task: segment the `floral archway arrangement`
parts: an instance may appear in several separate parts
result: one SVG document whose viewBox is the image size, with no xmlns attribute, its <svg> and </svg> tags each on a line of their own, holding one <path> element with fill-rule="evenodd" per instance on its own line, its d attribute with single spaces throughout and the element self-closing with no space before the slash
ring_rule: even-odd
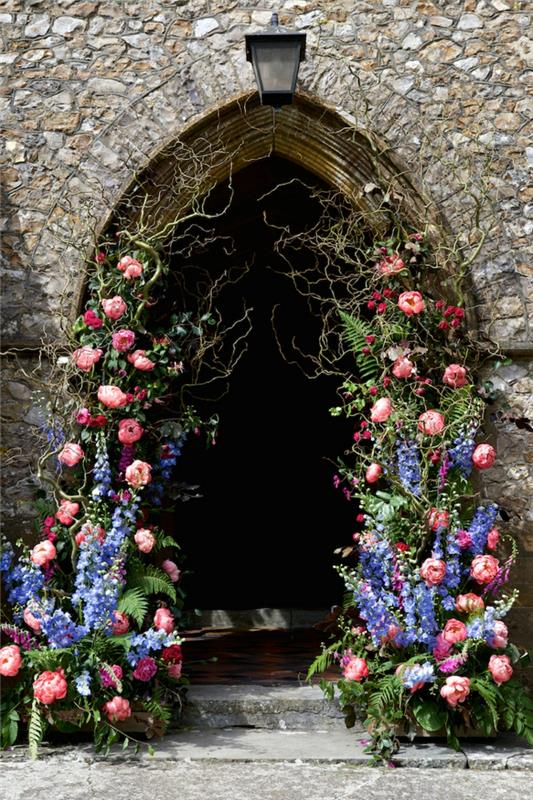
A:
<svg viewBox="0 0 533 800">
<path fill-rule="evenodd" d="M 484 431 L 486 402 L 491 396 L 490 382 L 479 383 L 478 365 L 487 354 L 467 329 L 464 306 L 451 300 L 449 264 L 458 253 L 451 248 L 444 256 L 430 245 L 428 233 L 404 227 L 396 219 L 387 236 L 369 236 L 362 217 L 350 209 L 331 220 L 331 198 L 322 199 L 328 213 L 307 238 L 327 264 L 290 275 L 324 319 L 324 332 L 314 362 L 315 371 L 342 374 L 341 404 L 331 409 L 332 415 L 345 415 L 354 423 L 353 440 L 333 480 L 348 500 L 358 503 L 352 544 L 336 551 L 349 561 L 338 568 L 347 589 L 336 641 L 326 646 L 308 671 L 311 679 L 335 662 L 342 672 L 336 688 L 350 727 L 358 717 L 371 733 L 367 751 L 377 760 L 390 761 L 398 746 L 398 735 L 446 735 L 449 743 L 458 749 L 460 735 L 471 731 L 490 736 L 501 730 L 512 730 L 533 742 L 533 705 L 516 673 L 530 661 L 527 654 L 511 643 L 504 619 L 517 599 L 517 591 L 504 591 L 518 550 L 514 539 L 499 529 L 497 505 L 479 496 L 479 476 L 494 465 L 497 454 Z M 335 684 L 321 680 L 326 696 L 334 697 Z M 298 243 L 286 235 L 283 242 L 286 250 Z"/>
</svg>

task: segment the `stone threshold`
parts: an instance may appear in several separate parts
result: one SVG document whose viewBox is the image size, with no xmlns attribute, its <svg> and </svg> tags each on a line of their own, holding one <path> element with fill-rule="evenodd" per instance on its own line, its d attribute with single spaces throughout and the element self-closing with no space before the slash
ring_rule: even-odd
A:
<svg viewBox="0 0 533 800">
<path fill-rule="evenodd" d="M 268 629 L 289 630 L 314 627 L 318 623 L 323 622 L 330 613 L 329 609 L 265 608 L 257 608 L 253 609 L 235 610 L 218 609 L 202 610 L 199 616 L 195 618 L 194 627 L 217 630 L 232 630 L 239 631 Z"/>
</svg>

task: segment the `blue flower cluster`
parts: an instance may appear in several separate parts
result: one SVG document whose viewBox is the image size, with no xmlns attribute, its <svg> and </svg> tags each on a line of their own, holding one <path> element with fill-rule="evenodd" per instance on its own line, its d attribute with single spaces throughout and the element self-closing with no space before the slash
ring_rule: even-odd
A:
<svg viewBox="0 0 533 800">
<path fill-rule="evenodd" d="M 473 468 L 472 456 L 475 448 L 475 438 L 476 428 L 463 429 L 454 440 L 453 445 L 448 451 L 449 463 L 450 468 L 457 467 L 462 475 L 465 479 L 469 477 Z"/>
<path fill-rule="evenodd" d="M 429 587 L 421 580 L 414 588 L 413 592 L 416 603 L 416 611 L 418 619 L 417 640 L 427 645 L 428 649 L 432 649 L 435 643 L 436 634 L 439 629 L 435 616 L 435 599 L 436 591 L 435 587 Z"/>
<path fill-rule="evenodd" d="M 186 433 L 182 433 L 180 437 L 174 441 L 169 440 L 162 443 L 160 459 L 153 465 L 152 474 L 152 480 L 148 488 L 147 496 L 155 506 L 160 506 L 165 489 L 165 483 L 171 479 L 174 468 L 177 462 L 177 458 L 181 455 L 186 438 Z"/>
<path fill-rule="evenodd" d="M 12 605 L 26 606 L 29 601 L 37 598 L 45 583 L 45 576 L 42 570 L 29 559 L 21 559 L 17 565 L 12 567 L 14 555 L 10 544 L 4 546 L 2 556 L 0 560 L 0 571 L 4 577 L 4 583 L 7 590 L 7 601 Z M 22 612 L 16 612 L 14 616 L 15 621 L 22 619 Z"/>
<path fill-rule="evenodd" d="M 418 685 L 422 683 L 431 683 L 435 681 L 435 677 L 433 667 L 430 662 L 425 662 L 422 664 L 413 664 L 415 665 L 405 667 L 400 677 L 403 686 L 409 689 L 420 688 Z"/>
<path fill-rule="evenodd" d="M 421 491 L 420 489 L 421 475 L 419 449 L 414 441 L 403 440 L 399 439 L 396 443 L 397 471 L 400 481 L 403 487 L 416 496 L 420 496 Z"/>
<path fill-rule="evenodd" d="M 109 462 L 105 437 L 102 431 L 98 437 L 95 461 L 94 463 L 93 474 L 95 485 L 92 491 L 92 498 L 97 501 L 109 496 L 111 492 L 112 478 L 112 474 Z"/>
<path fill-rule="evenodd" d="M 91 692 L 90 686 L 91 678 L 90 674 L 88 670 L 84 670 L 83 672 L 74 679 L 75 686 L 79 694 L 83 696 L 90 696 Z"/>
<path fill-rule="evenodd" d="M 114 510 L 110 527 L 102 544 L 96 536 L 87 536 L 80 549 L 75 581 L 75 591 L 72 597 L 73 606 L 81 602 L 84 622 L 88 629 L 107 628 L 117 607 L 119 593 L 123 583 L 123 572 L 125 557 L 125 544 L 135 524 L 138 502 L 123 498 Z"/>
<path fill-rule="evenodd" d="M 388 635 L 390 626 L 398 626 L 398 621 L 394 610 L 398 607 L 398 598 L 391 589 L 391 578 L 394 573 L 394 557 L 389 542 L 380 535 L 383 525 L 378 525 L 376 530 L 371 531 L 364 535 L 359 547 L 359 558 L 361 579 L 354 594 L 354 600 L 358 608 L 361 618 L 365 620 L 370 634 L 375 644 L 379 645 L 383 637 Z"/>
<path fill-rule="evenodd" d="M 494 525 L 498 511 L 498 506 L 494 504 L 485 507 L 483 506 L 478 507 L 475 512 L 468 530 L 472 540 L 472 544 L 469 548 L 474 555 L 478 555 L 484 552 L 486 547 L 488 534 Z"/>
<path fill-rule="evenodd" d="M 469 638 L 478 639 L 483 639 L 491 646 L 495 633 L 496 611 L 494 607 L 489 606 L 485 609 L 484 613 L 475 617 L 467 623 L 466 627 Z"/>
<path fill-rule="evenodd" d="M 34 611 L 35 616 L 41 620 L 41 625 L 42 631 L 47 638 L 49 646 L 53 649 L 67 648 L 81 639 L 88 633 L 87 628 L 76 624 L 72 619 L 71 615 L 67 612 L 57 609 L 51 615 L 46 614 L 40 615 Z"/>
<path fill-rule="evenodd" d="M 146 657 L 152 652 L 158 652 L 164 648 L 175 644 L 179 644 L 181 641 L 176 631 L 168 634 L 163 630 L 150 629 L 144 633 L 133 635 L 130 642 L 130 648 L 127 654 L 127 659 L 130 664 L 135 667 L 140 659 Z"/>
</svg>

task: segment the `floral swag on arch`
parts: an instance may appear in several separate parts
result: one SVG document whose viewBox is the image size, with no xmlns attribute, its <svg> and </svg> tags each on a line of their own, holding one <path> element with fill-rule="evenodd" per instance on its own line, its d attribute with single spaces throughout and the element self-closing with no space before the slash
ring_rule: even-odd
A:
<svg viewBox="0 0 533 800">
<path fill-rule="evenodd" d="M 329 301 L 320 308 L 325 322 L 319 368 L 345 375 L 340 393 L 344 403 L 331 411 L 354 420 L 352 463 L 343 462 L 334 480 L 359 507 L 354 543 L 342 552 L 353 563 L 339 568 L 349 591 L 339 633 L 310 669 L 311 678 L 336 659 L 343 673 L 337 687 L 349 720 L 360 713 L 372 734 L 371 752 L 389 760 L 396 747 L 395 732 L 399 723 L 434 733 L 445 730 L 453 746 L 462 727 L 478 728 L 489 734 L 504 727 L 533 738 L 532 707 L 514 673 L 526 656 L 510 643 L 504 619 L 517 597 L 502 593 L 517 551 L 513 541 L 498 530 L 496 505 L 480 502 L 471 484 L 471 474 L 492 467 L 496 452 L 481 434 L 484 404 L 475 386 L 476 348 L 464 330 L 464 310 L 439 296 L 425 277 L 435 268 L 426 235 L 396 226 L 388 238 L 368 239 L 368 228 L 355 248 L 350 233 L 339 248 L 339 227 L 328 223 L 326 234 L 316 228 L 307 239 L 336 270 L 340 292 L 334 292 L 335 272 L 328 268 Z M 35 755 L 48 723 L 66 732 L 92 725 L 97 746 L 105 749 L 130 735 L 120 726 L 140 710 L 145 711 L 148 736 L 164 733 L 183 684 L 181 639 L 177 630 L 183 598 L 176 541 L 163 530 L 157 517 L 185 438 L 204 427 L 212 440 L 216 420 L 202 421 L 187 404 L 172 417 L 170 399 L 180 394 L 179 382 L 196 357 L 212 319 L 210 307 L 196 319 L 190 312 L 157 317 L 166 267 L 157 250 L 124 231 L 116 242 L 106 242 L 91 264 L 87 307 L 74 326 L 75 344 L 62 360 L 71 394 L 63 428 L 51 420 L 41 474 L 48 488 L 39 541 L 31 548 L 5 546 L 0 566 L 12 617 L 1 629 L 10 642 L 0 650 L 0 672 L 6 678 L 2 736 L 7 747 L 17 739 L 21 722 L 28 723 L 30 750 Z M 291 273 L 300 290 L 316 299 L 317 283 L 301 273 Z M 332 336 L 338 353 L 323 367 Z M 329 696 L 334 685 L 322 682 Z"/>
</svg>

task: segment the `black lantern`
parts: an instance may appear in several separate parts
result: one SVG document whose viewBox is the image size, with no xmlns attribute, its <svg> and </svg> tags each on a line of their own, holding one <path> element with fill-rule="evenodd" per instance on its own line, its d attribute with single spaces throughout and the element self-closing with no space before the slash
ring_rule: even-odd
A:
<svg viewBox="0 0 533 800">
<path fill-rule="evenodd" d="M 269 105 L 279 108 L 283 105 L 292 103 L 292 98 L 295 91 L 300 61 L 305 60 L 305 51 L 306 35 L 286 31 L 279 26 L 278 15 L 273 13 L 270 29 L 257 34 L 249 34 L 245 36 L 247 61 L 251 61 L 255 74 L 262 105 Z"/>
</svg>

